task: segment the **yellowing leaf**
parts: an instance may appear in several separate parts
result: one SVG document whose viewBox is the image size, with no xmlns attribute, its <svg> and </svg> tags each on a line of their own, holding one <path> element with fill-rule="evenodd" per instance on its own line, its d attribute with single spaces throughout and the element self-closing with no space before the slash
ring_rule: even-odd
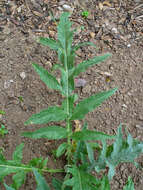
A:
<svg viewBox="0 0 143 190">
<path fill-rule="evenodd" d="M 103 4 L 104 5 L 111 7 L 111 5 L 108 1 L 104 1 Z"/>
<path fill-rule="evenodd" d="M 79 120 L 74 120 L 75 124 L 75 132 L 80 131 L 81 131 L 81 125 Z"/>
<path fill-rule="evenodd" d="M 102 10 L 103 10 L 103 5 L 100 1 L 99 5 L 99 9 Z"/>
</svg>

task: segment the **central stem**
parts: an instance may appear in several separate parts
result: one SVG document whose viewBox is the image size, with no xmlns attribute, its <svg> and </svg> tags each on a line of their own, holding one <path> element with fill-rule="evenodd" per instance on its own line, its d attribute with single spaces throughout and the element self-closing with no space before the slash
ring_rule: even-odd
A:
<svg viewBox="0 0 143 190">
<path fill-rule="evenodd" d="M 67 157 L 68 165 L 70 164 L 70 160 L 72 159 L 70 159 L 71 153 L 71 133 L 70 129 L 71 131 L 70 122 L 71 121 L 67 120 L 67 126 L 68 138 L 67 136 L 68 149 L 67 153 L 68 153 Z"/>
<path fill-rule="evenodd" d="M 65 46 L 65 57 L 64 61 L 66 76 L 66 102 L 67 100 L 66 107 L 67 117 L 66 124 L 68 136 L 67 139 L 68 146 L 67 155 L 68 153 L 67 157 L 68 165 L 70 164 L 71 148 L 71 133 L 70 118 L 69 120 L 70 115 L 70 111 L 69 98 L 69 83 L 68 79 L 69 81 L 68 77 L 69 78 L 68 63 L 67 49 Z"/>
</svg>

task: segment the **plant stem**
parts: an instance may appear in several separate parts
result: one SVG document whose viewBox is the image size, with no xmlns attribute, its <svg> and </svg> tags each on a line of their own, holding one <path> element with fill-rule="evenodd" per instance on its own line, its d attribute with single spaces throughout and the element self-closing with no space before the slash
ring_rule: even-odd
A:
<svg viewBox="0 0 143 190">
<path fill-rule="evenodd" d="M 67 153 L 69 154 L 67 156 L 68 166 L 70 163 L 71 149 L 71 136 L 70 138 L 71 134 L 71 131 L 70 122 L 68 118 L 67 123 L 67 128 L 68 136 L 67 141 L 68 145 L 68 149 Z"/>
<path fill-rule="evenodd" d="M 67 116 L 68 114 L 66 122 L 67 122 L 67 123 L 66 127 L 67 125 L 67 130 L 68 136 L 67 140 L 68 146 L 67 155 L 68 153 L 67 157 L 68 165 L 70 164 L 71 148 L 71 143 L 70 138 L 71 134 L 70 119 L 69 121 L 70 112 L 69 97 L 69 80 L 68 82 L 69 78 L 68 63 L 67 48 L 65 43 L 65 48 L 64 53 L 65 51 L 64 55 L 65 55 L 64 63 L 66 74 L 66 95 L 67 105 L 66 103 L 67 107 L 66 106 L 67 110 Z"/>
</svg>

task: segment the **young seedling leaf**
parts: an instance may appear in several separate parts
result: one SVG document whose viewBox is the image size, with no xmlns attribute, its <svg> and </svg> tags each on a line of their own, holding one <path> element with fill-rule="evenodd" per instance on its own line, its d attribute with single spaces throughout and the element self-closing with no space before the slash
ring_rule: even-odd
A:
<svg viewBox="0 0 143 190">
<path fill-rule="evenodd" d="M 124 187 L 123 190 L 136 190 L 134 188 L 134 184 L 130 176 L 128 178 L 128 182 L 127 183 Z"/>
<path fill-rule="evenodd" d="M 0 124 L 1 125 L 0 130 L 0 134 L 3 138 L 4 136 L 4 135 L 8 133 L 8 131 L 3 124 Z"/>
<path fill-rule="evenodd" d="M 59 157 L 64 154 L 64 153 L 66 150 L 68 146 L 68 144 L 66 143 L 62 143 L 58 148 L 56 152 L 56 156 Z"/>
<path fill-rule="evenodd" d="M 22 136 L 31 138 L 35 139 L 44 138 L 48 138 L 50 140 L 58 139 L 62 139 L 67 137 L 67 132 L 65 128 L 57 126 L 51 126 L 47 127 L 41 128 L 33 132 L 26 132 L 22 133 Z"/>
<path fill-rule="evenodd" d="M 98 64 L 103 61 L 105 60 L 110 56 L 112 55 L 108 53 L 109 54 L 106 54 L 102 56 L 97 56 L 93 58 L 86 61 L 84 61 L 79 64 L 74 68 L 73 69 L 71 73 L 71 76 L 69 77 L 74 77 L 78 76 L 81 72 L 85 72 L 89 67 L 93 65 Z"/>
<path fill-rule="evenodd" d="M 35 169 L 33 169 L 33 173 L 34 173 L 37 184 L 37 186 L 36 190 L 50 190 L 49 186 L 43 176 Z"/>
<path fill-rule="evenodd" d="M 95 95 L 91 96 L 90 97 L 85 99 L 77 104 L 75 108 L 74 109 L 71 119 L 72 120 L 81 119 L 85 118 L 84 117 L 87 113 L 92 111 L 97 107 L 105 100 L 113 94 L 114 94 L 117 89 L 118 88 L 114 88 L 114 89 L 104 92 L 101 92 Z"/>
<path fill-rule="evenodd" d="M 40 37 L 38 41 L 40 43 L 43 45 L 50 47 L 52 49 L 57 51 L 60 47 L 59 43 L 56 41 L 50 38 L 48 38 Z"/>
<path fill-rule="evenodd" d="M 45 124 L 52 121 L 61 121 L 66 119 L 67 118 L 67 114 L 66 113 L 62 108 L 55 106 L 54 107 L 50 107 L 47 109 L 43 110 L 36 114 L 33 114 L 25 123 L 25 125 L 32 124 Z"/>
<path fill-rule="evenodd" d="M 61 90 L 61 86 L 60 85 L 56 79 L 55 77 L 50 74 L 49 73 L 47 70 L 37 64 L 34 63 L 32 64 L 36 72 L 39 74 L 40 78 L 49 88 L 57 90 Z"/>
<path fill-rule="evenodd" d="M 4 183 L 4 185 L 6 189 L 7 190 L 16 190 L 16 189 L 11 187 Z"/>
<path fill-rule="evenodd" d="M 24 145 L 22 142 L 20 145 L 15 148 L 17 149 L 13 152 L 13 156 L 12 156 L 14 161 L 16 162 L 14 163 L 21 163 L 23 156 L 22 157 Z"/>
<path fill-rule="evenodd" d="M 101 132 L 88 130 L 83 130 L 85 131 L 80 131 L 73 133 L 72 138 L 73 140 L 80 141 L 95 140 L 99 140 L 103 141 L 101 140 L 111 139 L 115 139 L 115 136 L 108 135 Z"/>
</svg>

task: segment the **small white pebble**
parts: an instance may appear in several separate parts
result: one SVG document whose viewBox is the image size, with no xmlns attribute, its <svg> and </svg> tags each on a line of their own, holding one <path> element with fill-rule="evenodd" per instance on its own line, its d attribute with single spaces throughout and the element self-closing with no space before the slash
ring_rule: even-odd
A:
<svg viewBox="0 0 143 190">
<path fill-rule="evenodd" d="M 112 32 L 116 33 L 117 35 L 118 32 L 116 28 L 112 28 Z"/>
<path fill-rule="evenodd" d="M 24 79 L 26 78 L 26 76 L 25 72 L 21 72 L 20 75 L 21 78 Z"/>
<path fill-rule="evenodd" d="M 68 5 L 64 4 L 63 7 L 64 10 L 69 12 L 73 12 L 74 8 L 73 8 Z"/>
<path fill-rule="evenodd" d="M 58 10 L 63 11 L 63 8 L 62 7 L 58 7 Z"/>
<path fill-rule="evenodd" d="M 125 104 L 123 104 L 122 107 L 127 108 L 127 105 Z"/>
<path fill-rule="evenodd" d="M 10 84 L 14 82 L 12 79 L 11 80 L 5 81 L 4 84 L 4 88 L 6 89 L 10 87 Z"/>
<path fill-rule="evenodd" d="M 86 80 L 79 78 L 77 79 L 75 79 L 75 87 L 78 87 L 76 88 L 80 87 L 84 87 L 86 84 Z"/>
</svg>

